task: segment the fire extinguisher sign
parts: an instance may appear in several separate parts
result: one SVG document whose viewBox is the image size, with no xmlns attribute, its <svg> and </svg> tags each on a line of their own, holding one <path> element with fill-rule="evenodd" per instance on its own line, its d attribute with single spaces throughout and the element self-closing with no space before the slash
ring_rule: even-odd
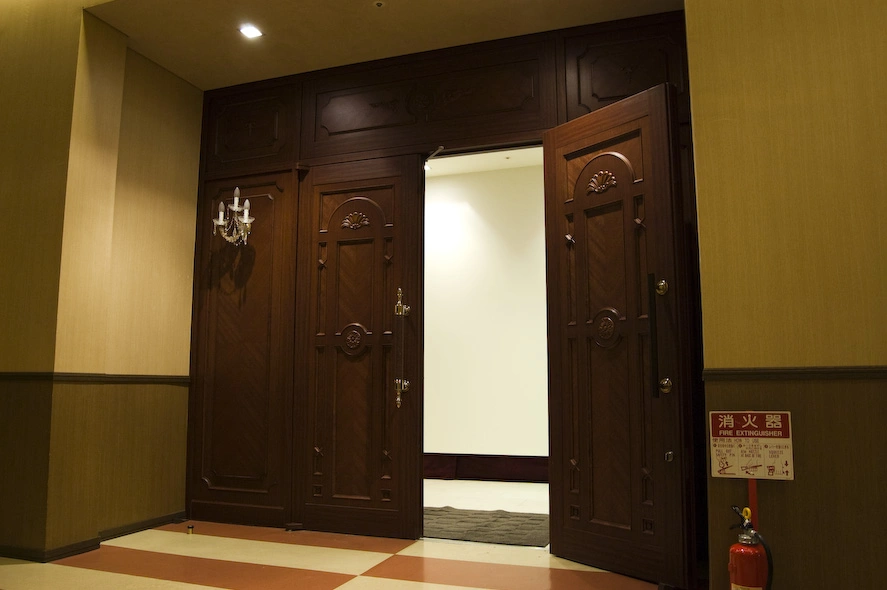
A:
<svg viewBox="0 0 887 590">
<path fill-rule="evenodd" d="M 760 411 L 711 411 L 710 418 L 711 473 L 713 477 L 771 480 L 794 480 L 794 474 L 790 412 Z"/>
</svg>

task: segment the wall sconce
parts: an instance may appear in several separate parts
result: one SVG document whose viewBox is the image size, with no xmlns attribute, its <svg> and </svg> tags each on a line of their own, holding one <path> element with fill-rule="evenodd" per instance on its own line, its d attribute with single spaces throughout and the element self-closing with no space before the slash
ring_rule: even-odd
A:
<svg viewBox="0 0 887 590">
<path fill-rule="evenodd" d="M 233 204 L 227 204 L 227 210 L 224 201 L 219 204 L 218 218 L 213 218 L 213 235 L 217 234 L 217 230 L 221 230 L 222 237 L 228 242 L 238 246 L 246 243 L 251 230 L 251 223 L 256 219 L 249 216 L 250 206 L 249 199 L 245 200 L 241 207 L 240 202 L 240 190 L 237 186 L 234 190 L 234 199 Z"/>
</svg>

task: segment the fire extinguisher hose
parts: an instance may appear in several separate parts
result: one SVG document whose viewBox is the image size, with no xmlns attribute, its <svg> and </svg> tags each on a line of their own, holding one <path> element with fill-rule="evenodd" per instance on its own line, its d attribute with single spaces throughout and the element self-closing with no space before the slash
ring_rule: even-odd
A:
<svg viewBox="0 0 887 590">
<path fill-rule="evenodd" d="M 754 533 L 758 540 L 764 548 L 767 560 L 768 572 L 766 590 L 772 590 L 772 582 L 774 573 L 772 555 L 769 546 L 762 535 L 756 531 Z"/>
</svg>

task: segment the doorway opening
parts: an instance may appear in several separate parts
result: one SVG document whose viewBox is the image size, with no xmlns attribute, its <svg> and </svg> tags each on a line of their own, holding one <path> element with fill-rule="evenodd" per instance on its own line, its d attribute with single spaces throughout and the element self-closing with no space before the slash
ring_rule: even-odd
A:
<svg viewBox="0 0 887 590">
<path fill-rule="evenodd" d="M 543 158 L 541 146 L 434 158 L 427 163 L 425 189 L 424 275 L 424 454 L 439 466 L 442 460 L 454 466 L 450 473 L 426 473 L 424 495 L 426 508 L 451 507 L 458 510 L 495 511 L 523 514 L 548 514 L 548 484 L 526 474 L 548 462 L 548 391 Z"/>
</svg>

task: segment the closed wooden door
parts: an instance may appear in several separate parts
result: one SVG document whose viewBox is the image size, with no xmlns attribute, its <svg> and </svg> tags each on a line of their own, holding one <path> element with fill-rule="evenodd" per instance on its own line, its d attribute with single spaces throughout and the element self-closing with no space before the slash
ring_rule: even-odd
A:
<svg viewBox="0 0 887 590">
<path fill-rule="evenodd" d="M 296 519 L 307 529 L 416 539 L 421 533 L 421 379 L 418 350 L 421 321 L 420 296 L 421 162 L 418 157 L 397 157 L 312 167 L 304 180 L 300 235 L 300 274 L 296 333 L 307 336 L 297 347 L 297 405 L 305 410 L 296 430 L 297 458 Z M 396 313 L 399 289 L 402 294 L 401 303 L 411 307 L 409 315 Z M 398 392 L 397 379 L 410 381 L 410 389 Z"/>
<path fill-rule="evenodd" d="M 690 376 L 687 319 L 680 305 L 686 294 L 684 263 L 676 253 L 683 252 L 680 203 L 674 187 L 675 156 L 669 87 L 659 86 L 550 130 L 544 135 L 546 230 L 548 260 L 551 468 L 551 551 L 556 555 L 651 581 L 687 588 L 691 576 L 693 556 L 690 518 L 693 459 L 687 424 Z"/>
</svg>

